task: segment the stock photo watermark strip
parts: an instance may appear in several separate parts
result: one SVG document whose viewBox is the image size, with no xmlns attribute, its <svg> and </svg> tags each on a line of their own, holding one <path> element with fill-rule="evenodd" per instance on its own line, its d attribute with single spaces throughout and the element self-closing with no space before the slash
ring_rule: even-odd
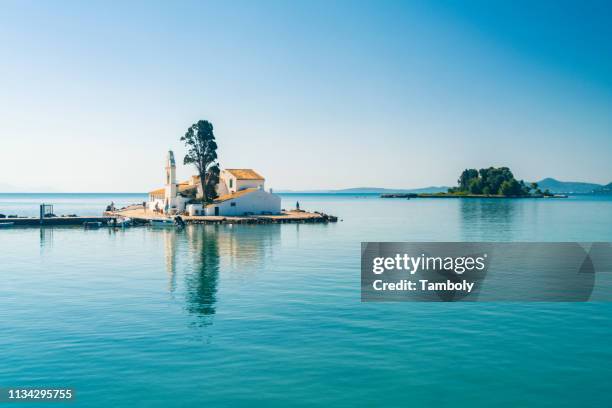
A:
<svg viewBox="0 0 612 408">
<path fill-rule="evenodd" d="M 606 242 L 580 243 L 576 242 L 502 243 L 452 242 L 363 242 L 361 249 L 361 301 L 367 302 L 424 301 L 445 302 L 462 301 L 495 302 L 499 301 L 516 302 L 563 302 L 612 301 L 612 243 Z"/>
</svg>

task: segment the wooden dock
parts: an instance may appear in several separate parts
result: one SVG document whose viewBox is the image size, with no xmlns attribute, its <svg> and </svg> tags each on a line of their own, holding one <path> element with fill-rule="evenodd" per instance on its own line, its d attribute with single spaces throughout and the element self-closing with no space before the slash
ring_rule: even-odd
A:
<svg viewBox="0 0 612 408">
<path fill-rule="evenodd" d="M 101 222 L 104 224 L 108 224 L 114 217 L 110 216 L 88 217 L 45 217 L 41 223 L 41 219 L 37 217 L 25 218 L 4 218 L 0 219 L 0 223 L 12 223 L 14 227 L 25 226 L 62 226 L 83 225 L 88 222 Z"/>
</svg>

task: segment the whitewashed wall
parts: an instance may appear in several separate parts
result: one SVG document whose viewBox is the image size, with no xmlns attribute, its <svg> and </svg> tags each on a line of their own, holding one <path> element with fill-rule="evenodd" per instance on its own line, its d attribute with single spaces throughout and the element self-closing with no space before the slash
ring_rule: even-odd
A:
<svg viewBox="0 0 612 408">
<path fill-rule="evenodd" d="M 259 188 L 264 189 L 264 180 L 237 180 L 236 183 L 236 191 L 245 190 L 243 189 L 252 188 Z"/>
<path fill-rule="evenodd" d="M 249 188 L 264 188 L 264 180 L 239 180 L 233 175 L 229 171 L 223 170 L 220 177 L 220 182 L 218 188 L 219 195 L 229 194 L 234 192 Z"/>
<path fill-rule="evenodd" d="M 230 192 L 228 188 L 228 182 L 224 173 L 220 177 L 219 184 L 218 182 L 216 190 L 218 196 L 221 196 L 225 195 L 230 194 Z"/>
<path fill-rule="evenodd" d="M 186 212 L 191 216 L 197 216 L 204 215 L 204 209 L 202 204 L 188 204 L 186 207 Z"/>
<path fill-rule="evenodd" d="M 208 205 L 205 210 L 207 216 L 215 215 L 215 207 L 219 207 L 219 215 L 228 216 L 239 216 L 248 213 L 259 215 L 266 213 L 279 214 L 281 209 L 281 197 L 261 190 L 258 190 L 251 193 L 217 204 Z M 233 202 L 236 206 L 231 206 Z"/>
</svg>

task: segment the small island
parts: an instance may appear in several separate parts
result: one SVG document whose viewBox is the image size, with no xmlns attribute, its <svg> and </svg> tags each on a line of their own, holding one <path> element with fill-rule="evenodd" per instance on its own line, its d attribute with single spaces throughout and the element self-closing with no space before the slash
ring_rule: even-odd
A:
<svg viewBox="0 0 612 408">
<path fill-rule="evenodd" d="M 478 170 L 474 169 L 465 169 L 461 174 L 459 178 L 457 187 L 449 188 L 447 192 L 418 194 L 418 197 L 425 197 L 423 198 L 435 197 L 482 198 L 565 198 L 568 196 L 562 195 L 555 195 L 546 190 L 543 192 L 538 188 L 538 184 L 534 182 L 527 184 L 522 180 L 516 180 L 511 170 L 507 167 L 491 167 Z"/>
<path fill-rule="evenodd" d="M 281 198 L 270 189 L 266 190 L 264 177 L 252 168 L 221 168 L 217 154 L 217 145 L 212 123 L 206 120 L 200 120 L 190 126 L 180 140 L 185 143 L 186 153 L 182 164 L 193 164 L 198 173 L 183 182 L 177 180 L 177 170 L 174 152 L 170 149 L 166 155 L 164 185 L 149 192 L 147 201 L 117 210 L 112 203 L 103 214 L 113 219 L 113 225 L 126 223 L 137 224 L 148 223 L 155 226 L 166 226 L 181 225 L 185 223 L 208 224 L 256 224 L 279 223 L 320 223 L 337 222 L 337 217 L 320 212 L 308 212 L 300 209 L 298 202 L 293 210 L 281 209 Z"/>
</svg>

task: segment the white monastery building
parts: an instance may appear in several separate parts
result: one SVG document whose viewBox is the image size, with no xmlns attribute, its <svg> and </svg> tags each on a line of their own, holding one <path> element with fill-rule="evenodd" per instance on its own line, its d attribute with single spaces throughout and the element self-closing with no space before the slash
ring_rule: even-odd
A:
<svg viewBox="0 0 612 408">
<path fill-rule="evenodd" d="M 221 216 L 231 216 L 277 214 L 281 213 L 281 200 L 279 196 L 264 190 L 265 178 L 252 169 L 223 169 L 220 174 L 219 182 L 216 188 L 218 197 L 211 203 L 206 205 L 197 202 L 203 195 L 199 176 L 193 176 L 187 181 L 176 183 L 176 166 L 173 152 L 169 151 L 167 156 L 165 170 L 165 187 L 149 192 L 149 201 L 147 205 L 149 210 L 172 214 L 186 212 L 190 215 Z"/>
</svg>

